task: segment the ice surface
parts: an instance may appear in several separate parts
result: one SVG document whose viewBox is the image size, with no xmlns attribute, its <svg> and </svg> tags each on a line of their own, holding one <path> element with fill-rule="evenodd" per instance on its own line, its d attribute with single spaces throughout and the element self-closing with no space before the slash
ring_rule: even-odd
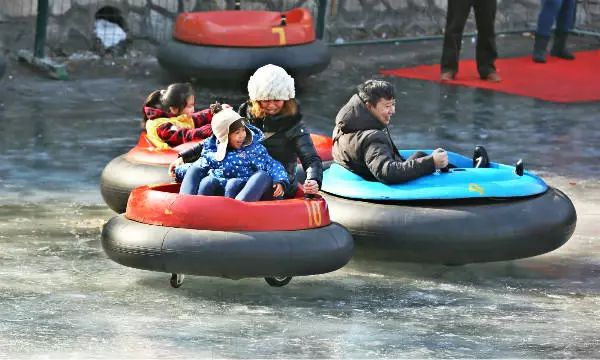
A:
<svg viewBox="0 0 600 360">
<path fill-rule="evenodd" d="M 114 214 L 101 201 L 98 182 L 103 167 L 113 158 L 127 151 L 137 140 L 141 101 L 149 91 L 165 86 L 156 80 L 131 80 L 119 78 L 76 80 L 59 83 L 34 77 L 5 81 L 0 89 L 0 117 L 3 128 L 0 139 L 0 358 L 287 358 L 596 358 L 600 356 L 600 172 L 598 140 L 600 136 L 600 104 L 559 105 L 477 90 L 441 88 L 434 84 L 391 78 L 399 93 L 392 135 L 402 148 L 443 146 L 457 152 L 469 152 L 485 133 L 485 144 L 493 161 L 508 162 L 523 157 L 527 167 L 541 173 L 548 182 L 564 190 L 574 201 L 578 214 L 577 230 L 568 244 L 549 254 L 519 261 L 450 267 L 375 261 L 359 256 L 341 270 L 326 275 L 294 278 L 285 288 L 271 288 L 261 279 L 234 280 L 188 276 L 180 289 L 170 288 L 167 274 L 127 268 L 108 260 L 100 245 L 101 226 Z M 345 69 L 342 76 L 331 74 L 311 79 L 300 94 L 305 121 L 312 131 L 330 134 L 336 112 L 365 74 Z M 206 105 L 214 99 L 233 102 L 218 91 L 198 86 L 198 103 Z"/>
</svg>

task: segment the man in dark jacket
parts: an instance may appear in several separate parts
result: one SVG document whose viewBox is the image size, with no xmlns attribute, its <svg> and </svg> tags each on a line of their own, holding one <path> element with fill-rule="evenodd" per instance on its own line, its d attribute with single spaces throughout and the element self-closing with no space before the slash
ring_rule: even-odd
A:
<svg viewBox="0 0 600 360">
<path fill-rule="evenodd" d="M 431 156 L 418 151 L 405 160 L 401 157 L 389 134 L 387 127 L 395 110 L 395 98 L 393 86 L 389 82 L 377 80 L 369 80 L 358 86 L 358 91 L 338 113 L 336 119 L 336 123 L 333 133 L 333 159 L 339 164 L 368 180 L 375 180 L 387 184 L 396 184 L 412 180 L 431 173 L 448 165 L 448 155 L 443 149 L 436 149 Z"/>
</svg>

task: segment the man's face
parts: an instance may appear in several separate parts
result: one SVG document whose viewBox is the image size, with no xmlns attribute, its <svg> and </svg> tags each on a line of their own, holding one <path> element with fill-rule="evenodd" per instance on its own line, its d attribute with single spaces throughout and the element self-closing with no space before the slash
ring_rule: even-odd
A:
<svg viewBox="0 0 600 360">
<path fill-rule="evenodd" d="M 395 112 L 395 99 L 388 99 L 382 98 L 377 101 L 378 102 L 374 105 L 367 103 L 367 107 L 374 116 L 383 124 L 387 126 L 391 122 L 391 117 Z"/>
</svg>

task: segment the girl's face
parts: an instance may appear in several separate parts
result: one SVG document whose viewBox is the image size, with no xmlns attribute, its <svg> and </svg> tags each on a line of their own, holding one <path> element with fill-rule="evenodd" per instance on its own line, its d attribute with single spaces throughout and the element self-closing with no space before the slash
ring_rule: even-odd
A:
<svg viewBox="0 0 600 360">
<path fill-rule="evenodd" d="M 268 115 L 275 115 L 282 111 L 285 101 L 283 100 L 260 100 L 259 104 L 262 110 Z"/>
<path fill-rule="evenodd" d="M 230 133 L 228 135 L 228 143 L 230 147 L 237 150 L 241 148 L 242 147 L 247 135 L 246 133 L 246 129 L 245 127 L 241 127 Z"/>
<path fill-rule="evenodd" d="M 181 111 L 175 107 L 170 107 L 170 110 L 172 114 L 176 115 L 180 115 L 184 114 L 190 116 L 194 113 L 195 99 L 196 98 L 192 95 L 186 99 L 186 103 L 184 107 Z"/>
</svg>

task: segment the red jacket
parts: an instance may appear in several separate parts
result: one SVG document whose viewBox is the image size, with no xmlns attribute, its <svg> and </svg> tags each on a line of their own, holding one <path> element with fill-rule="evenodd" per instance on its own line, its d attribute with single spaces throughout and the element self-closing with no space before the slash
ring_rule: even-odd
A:
<svg viewBox="0 0 600 360">
<path fill-rule="evenodd" d="M 180 128 L 171 123 L 167 122 L 160 125 L 157 129 L 157 135 L 166 143 L 170 146 L 173 147 L 180 145 L 187 142 L 198 141 L 208 138 L 212 135 L 211 120 L 212 122 L 212 113 L 209 108 L 193 113 L 191 116 L 194 122 L 194 129 Z M 168 118 L 176 116 L 165 112 L 159 109 L 151 107 L 144 107 L 144 112 L 149 120 L 153 120 L 159 118 Z"/>
</svg>

